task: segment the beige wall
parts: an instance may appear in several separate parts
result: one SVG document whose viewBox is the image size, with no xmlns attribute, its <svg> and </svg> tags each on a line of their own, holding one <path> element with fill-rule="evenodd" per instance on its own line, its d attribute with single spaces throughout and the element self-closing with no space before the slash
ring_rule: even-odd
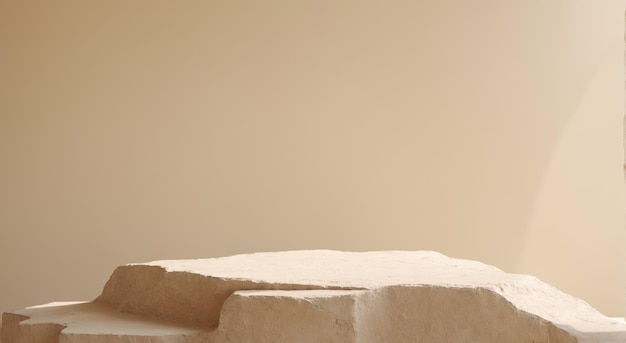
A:
<svg viewBox="0 0 626 343">
<path fill-rule="evenodd" d="M 0 0 L 0 310 L 59 300 L 95 298 L 113 268 L 119 264 L 159 259 L 207 257 L 254 251 L 320 248 L 352 250 L 415 249 L 437 250 L 451 256 L 481 260 L 512 272 L 531 273 L 585 300 L 609 315 L 626 315 L 624 192 L 622 171 L 623 61 L 623 1 L 568 0 L 503 1 L 499 0 L 379 1 L 34 1 Z"/>
</svg>

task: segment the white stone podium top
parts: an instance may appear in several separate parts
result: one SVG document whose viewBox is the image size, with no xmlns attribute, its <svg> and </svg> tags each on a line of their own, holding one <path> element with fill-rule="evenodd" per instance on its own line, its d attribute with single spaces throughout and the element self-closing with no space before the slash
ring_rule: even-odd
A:
<svg viewBox="0 0 626 343">
<path fill-rule="evenodd" d="M 474 261 L 450 258 L 440 253 L 429 251 L 397 251 L 347 252 L 328 250 L 307 250 L 301 251 L 270 252 L 238 255 L 219 258 L 184 260 L 166 260 L 130 265 L 128 266 L 154 266 L 162 268 L 169 272 L 182 272 L 227 279 L 236 279 L 260 282 L 311 285 L 322 287 L 373 288 L 403 284 L 423 284 L 486 285 L 508 280 L 512 281 L 526 276 L 507 274 L 495 267 Z"/>
<path fill-rule="evenodd" d="M 119 341 L 174 342 L 573 342 L 626 342 L 626 324 L 603 315 L 581 300 L 566 294 L 532 276 L 510 274 L 479 262 L 450 258 L 436 252 L 418 251 L 346 252 L 322 250 L 259 253 L 207 259 L 158 261 L 120 266 L 114 271 L 99 297 L 91 303 L 53 304 L 3 314 L 2 343 L 33 341 L 33 337 L 55 337 L 61 342 L 115 342 Z"/>
</svg>

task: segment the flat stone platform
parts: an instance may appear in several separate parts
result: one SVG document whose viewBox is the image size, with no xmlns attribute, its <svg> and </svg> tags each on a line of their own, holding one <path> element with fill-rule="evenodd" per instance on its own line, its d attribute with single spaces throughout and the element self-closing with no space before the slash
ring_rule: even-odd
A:
<svg viewBox="0 0 626 343">
<path fill-rule="evenodd" d="M 530 276 L 511 274 L 478 262 L 450 258 L 435 252 L 417 251 L 346 252 L 322 250 L 247 254 L 209 259 L 159 261 L 121 266 L 114 271 L 99 297 L 91 303 L 53 304 L 5 313 L 1 333 L 2 343 L 35 342 L 287 342 L 513 342 L 626 343 L 626 324 L 602 315 L 583 301 L 568 295 Z"/>
</svg>

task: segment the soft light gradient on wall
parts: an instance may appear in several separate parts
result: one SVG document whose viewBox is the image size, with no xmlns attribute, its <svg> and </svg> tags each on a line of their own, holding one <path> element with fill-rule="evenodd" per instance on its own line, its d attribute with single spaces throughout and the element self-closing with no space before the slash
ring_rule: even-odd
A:
<svg viewBox="0 0 626 343">
<path fill-rule="evenodd" d="M 484 0 L 392 1 L 18 1 L 0 0 L 0 311 L 58 300 L 87 300 L 96 297 L 115 265 L 159 259 L 209 257 L 257 251 L 323 248 L 349 250 L 415 249 L 436 250 L 451 256 L 480 260 L 512 272 L 533 274 L 611 315 L 626 315 L 624 192 L 622 171 L 623 63 L 624 2 L 583 0 L 519 1 Z"/>
</svg>

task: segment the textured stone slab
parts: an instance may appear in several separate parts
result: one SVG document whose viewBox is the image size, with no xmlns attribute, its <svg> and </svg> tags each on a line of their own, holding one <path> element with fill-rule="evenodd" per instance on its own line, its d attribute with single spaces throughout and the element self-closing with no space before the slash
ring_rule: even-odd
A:
<svg viewBox="0 0 626 343">
<path fill-rule="evenodd" d="M 163 261 L 122 266 L 114 271 L 99 297 L 92 303 L 57 305 L 27 309 L 3 314 L 2 343 L 33 342 L 54 342 L 55 336 L 62 342 L 356 342 L 363 343 L 386 342 L 504 342 L 626 343 L 626 324 L 603 316 L 583 301 L 563 293 L 531 276 L 510 274 L 478 262 L 449 258 L 437 253 L 396 251 L 360 253 L 331 251 L 293 251 L 242 255 L 214 259 Z"/>
<path fill-rule="evenodd" d="M 367 291 L 304 290 L 294 291 L 268 290 L 270 291 L 237 291 L 226 301 L 220 320 L 216 342 L 299 342 L 303 336 L 310 342 L 356 342 L 357 333 L 358 307 L 361 302 L 362 297 Z"/>
<path fill-rule="evenodd" d="M 449 258 L 435 252 L 408 252 L 404 251 L 359 253 L 332 251 L 291 251 L 275 253 L 261 253 L 212 259 L 160 261 L 142 264 L 134 264 L 118 267 L 111 277 L 98 300 L 112 305 L 126 312 L 155 315 L 167 319 L 217 327 L 221 305 L 232 292 L 239 290 L 259 290 L 280 289 L 284 290 L 321 289 L 373 289 L 395 285 L 464 285 L 469 287 L 488 286 L 504 283 L 513 283 L 526 277 L 506 274 L 496 268 L 478 262 Z"/>
<path fill-rule="evenodd" d="M 205 328 L 187 326 L 147 317 L 119 312 L 107 305 L 95 302 L 66 302 L 62 303 L 52 303 L 4 314 L 2 324 L 2 342 L 68 343 L 73 342 L 89 343 L 94 342 L 108 342 L 112 343 L 125 342 L 148 343 L 156 342 L 171 343 L 195 343 L 206 342 L 210 331 Z"/>
</svg>

